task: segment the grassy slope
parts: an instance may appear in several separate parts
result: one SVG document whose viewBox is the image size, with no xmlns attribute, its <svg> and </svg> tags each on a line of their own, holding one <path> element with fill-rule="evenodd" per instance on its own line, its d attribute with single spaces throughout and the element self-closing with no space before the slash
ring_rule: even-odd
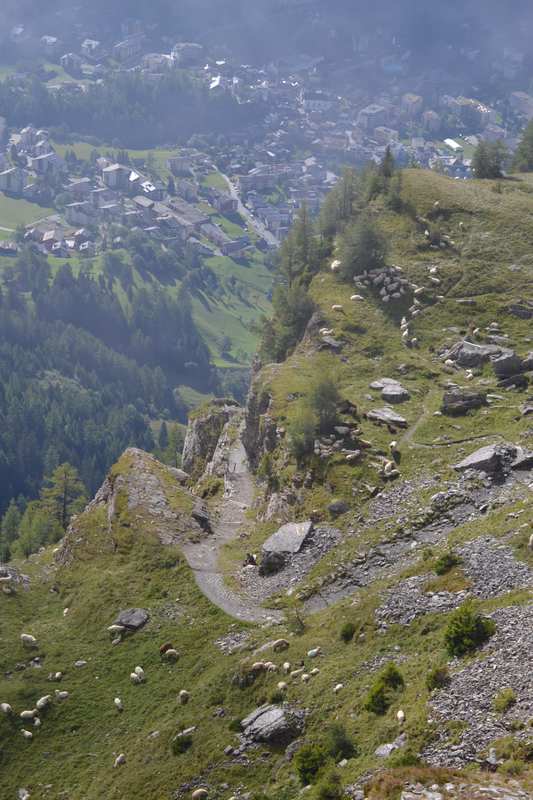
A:
<svg viewBox="0 0 533 800">
<path fill-rule="evenodd" d="M 23 567 L 36 578 L 31 590 L 11 598 L 0 597 L 1 673 L 25 657 L 17 641 L 22 628 L 38 636 L 46 656 L 44 669 L 20 672 L 1 686 L 0 699 L 24 708 L 51 689 L 44 676 L 53 668 L 68 671 L 61 688 L 72 690 L 72 699 L 53 710 L 30 745 L 1 718 L 0 735 L 8 741 L 0 766 L 0 788 L 10 797 L 19 785 L 54 784 L 47 796 L 53 800 L 66 788 L 72 800 L 126 800 L 141 795 L 148 800 L 168 799 L 182 783 L 206 774 L 219 797 L 230 798 L 239 786 L 254 793 L 294 797 L 299 790 L 292 766 L 277 752 L 264 759 L 262 749 L 250 753 L 251 766 L 238 766 L 222 756 L 225 745 L 237 743 L 227 724 L 269 698 L 280 678 L 277 674 L 263 677 L 244 691 L 231 686 L 231 676 L 247 653 L 225 657 L 212 645 L 218 634 L 241 629 L 210 606 L 198 593 L 186 566 L 173 564 L 173 552 L 156 547 L 147 534 L 147 519 L 123 530 L 119 551 L 113 556 L 98 551 L 72 571 L 57 575 L 49 570 L 50 554 L 41 555 Z M 422 347 L 410 352 L 401 347 L 398 322 L 372 300 L 350 306 L 349 289 L 327 274 L 316 277 L 311 291 L 337 334 L 347 340 L 346 362 L 303 346 L 283 365 L 265 369 L 264 380 L 273 392 L 272 412 L 282 424 L 296 412 L 288 393 L 307 390 L 309 380 L 320 371 L 336 371 L 344 394 L 365 410 L 382 404 L 376 392 L 373 401 L 366 399 L 370 380 L 393 373 L 399 362 L 410 367 L 403 381 L 414 398 L 399 408 L 416 430 L 411 444 L 448 436 L 453 439 L 497 430 L 513 441 L 531 445 L 530 425 L 515 413 L 524 393 L 505 394 L 505 402 L 457 420 L 434 416 L 447 375 L 428 349 L 448 335 L 441 330 L 452 325 L 463 331 L 473 315 L 479 325 L 498 319 L 521 353 L 529 348 L 530 324 L 507 315 L 504 309 L 532 276 L 527 258 L 532 198 L 518 188 L 508 195 L 495 195 L 488 184 L 461 184 L 418 171 L 404 176 L 404 193 L 426 214 L 436 198 L 452 215 L 444 226 L 455 232 L 459 220 L 469 220 L 461 254 L 418 250 L 421 239 L 409 219 L 388 213 L 379 217 L 392 245 L 391 260 L 422 283 L 426 263 L 440 263 L 446 299 L 420 316 L 415 327 Z M 406 628 L 391 626 L 386 633 L 377 633 L 372 615 L 386 580 L 364 592 L 355 605 L 352 597 L 298 625 L 296 616 L 297 600 L 287 601 L 289 622 L 273 633 L 254 629 L 250 635 L 255 644 L 285 634 L 291 642 L 289 651 L 274 662 L 305 660 L 308 670 L 317 664 L 321 671 L 308 685 L 291 681 L 287 698 L 309 709 L 306 740 L 321 742 L 328 721 L 341 720 L 359 747 L 359 753 L 341 773 L 345 785 L 379 762 L 373 750 L 398 735 L 395 713 L 402 707 L 407 714 L 406 731 L 414 751 L 431 735 L 426 722 L 426 676 L 430 667 L 446 659 L 442 637 L 448 616 L 428 615 Z M 352 485 L 379 480 L 369 466 L 351 467 L 333 458 L 321 483 L 307 493 L 299 517 L 328 503 L 332 495 L 346 497 L 365 513 L 364 500 L 353 500 Z M 364 696 L 376 673 L 365 665 L 377 657 L 400 660 L 407 686 L 382 718 L 363 711 Z M 413 479 L 439 473 L 443 480 L 452 476 L 449 465 L 476 446 L 465 444 L 443 449 L 410 448 L 407 439 L 402 447 L 402 478 Z M 521 510 L 520 524 L 533 521 L 531 506 L 522 502 L 493 509 L 486 517 L 455 530 L 454 542 L 484 534 L 503 535 L 518 525 L 507 514 Z M 105 629 L 119 609 L 131 605 L 148 607 L 154 618 L 147 628 L 113 649 Z M 314 579 L 367 544 L 356 534 L 315 569 Z M 184 756 L 170 755 L 171 735 L 190 724 L 199 725 L 192 750 Z M 224 560 L 236 561 L 259 544 L 273 526 L 254 526 L 252 537 L 231 547 Z M 183 654 L 175 668 L 160 666 L 158 645 L 169 638 Z M 365 421 L 362 430 L 375 449 L 385 449 L 391 435 Z M 127 676 L 137 663 L 147 669 L 147 685 L 131 687 Z M 339 631 L 345 620 L 355 623 L 356 634 L 351 645 L 340 642 Z M 370 540 L 390 536 L 390 520 L 366 534 Z M 184 709 L 177 705 L 176 694 L 182 687 L 192 691 L 191 704 Z M 446 774 L 410 772 L 405 776 L 443 783 Z M 525 593 L 486 603 L 485 608 L 528 600 Z M 463 308 L 452 297 L 475 294 L 478 306 Z M 113 771 L 114 753 L 126 752 L 129 766 Z M 305 658 L 307 650 L 320 644 L 324 655 L 316 662 Z M 127 709 L 118 717 L 111 702 L 118 693 Z M 336 301 L 345 304 L 346 316 L 338 317 L 329 310 Z M 295 467 L 280 462 L 279 475 L 289 480 Z M 79 672 L 71 666 L 78 657 L 92 660 Z M 519 543 L 518 556 L 527 558 L 526 531 Z M 98 520 L 87 521 L 94 540 L 98 541 Z M 403 574 L 429 571 L 425 561 Z M 474 203 L 480 209 L 475 218 L 466 215 Z M 225 708 L 225 718 L 212 716 L 217 707 Z M 339 681 L 346 687 L 336 696 L 332 689 Z M 414 502 L 423 506 L 428 499 L 423 492 Z M 510 227 L 507 247 L 500 241 Z M 501 280 L 502 292 L 489 292 Z M 49 592 L 52 583 L 58 584 L 59 594 Z M 522 260 L 518 272 L 507 269 Z M 61 613 L 65 606 L 72 608 L 65 619 Z M 154 729 L 160 731 L 158 738 L 148 739 Z"/>
<path fill-rule="evenodd" d="M 14 230 L 18 225 L 27 225 L 44 218 L 54 213 L 53 209 L 44 207 L 21 199 L 13 199 L 0 192 L 0 227 L 9 228 Z"/>
</svg>

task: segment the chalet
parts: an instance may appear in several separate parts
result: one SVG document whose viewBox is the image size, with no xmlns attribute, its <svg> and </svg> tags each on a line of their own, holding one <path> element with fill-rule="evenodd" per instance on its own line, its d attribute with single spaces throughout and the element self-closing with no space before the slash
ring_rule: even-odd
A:
<svg viewBox="0 0 533 800">
<path fill-rule="evenodd" d="M 142 217 L 145 222 L 151 222 L 154 217 L 154 208 L 155 202 L 148 197 L 144 196 L 137 196 L 133 198 L 133 202 L 140 213 Z"/>
<path fill-rule="evenodd" d="M 81 52 L 85 58 L 94 59 L 98 59 L 102 53 L 102 47 L 100 41 L 88 38 L 82 42 L 81 47 Z"/>
<path fill-rule="evenodd" d="M 120 164 L 116 163 L 105 167 L 102 171 L 102 177 L 105 185 L 111 189 L 127 189 L 131 172 L 130 168 Z"/>
<path fill-rule="evenodd" d="M 63 55 L 60 59 L 60 63 L 63 69 L 68 73 L 79 75 L 82 73 L 83 60 L 80 56 L 75 53 L 70 52 Z"/>
<path fill-rule="evenodd" d="M 114 45 L 113 50 L 113 56 L 117 61 L 122 62 L 128 61 L 136 57 L 141 54 L 145 36 L 141 33 L 137 33 L 130 36 Z"/>
<path fill-rule="evenodd" d="M 0 173 L 0 191 L 10 194 L 17 195 L 22 195 L 27 178 L 27 173 L 22 169 L 18 167 L 13 167 Z"/>
<path fill-rule="evenodd" d="M 92 191 L 90 178 L 86 177 L 81 178 L 71 179 L 67 185 L 65 186 L 65 190 L 69 193 L 78 196 L 88 196 Z"/>
<path fill-rule="evenodd" d="M 94 218 L 94 209 L 89 201 L 80 201 L 78 202 L 70 203 L 65 206 L 65 218 L 70 225 L 82 225 L 89 224 Z"/>
<path fill-rule="evenodd" d="M 54 152 L 49 152 L 45 154 L 30 158 L 30 168 L 38 175 L 43 175 L 51 173 L 56 174 L 64 169 L 64 161 Z"/>
</svg>

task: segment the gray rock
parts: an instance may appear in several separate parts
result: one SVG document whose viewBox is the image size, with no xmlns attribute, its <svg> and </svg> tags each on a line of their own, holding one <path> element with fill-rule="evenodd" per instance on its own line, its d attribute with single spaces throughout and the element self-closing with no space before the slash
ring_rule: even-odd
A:
<svg viewBox="0 0 533 800">
<path fill-rule="evenodd" d="M 287 744 L 301 734 L 303 727 L 303 714 L 285 706 L 264 705 L 253 712 L 242 721 L 243 733 L 244 738 L 253 742 L 261 742 L 273 744 Z"/>
<path fill-rule="evenodd" d="M 367 413 L 367 417 L 371 420 L 386 424 L 390 424 L 394 426 L 403 427 L 407 427 L 407 422 L 403 417 L 392 410 L 387 408 L 373 410 Z"/>
<path fill-rule="evenodd" d="M 453 467 L 458 471 L 465 471 L 470 469 L 482 471 L 491 474 L 501 473 L 509 470 L 518 453 L 517 447 L 511 444 L 505 443 L 504 444 L 488 445 L 477 450 Z"/>
<path fill-rule="evenodd" d="M 287 553 L 294 554 L 299 552 L 313 528 L 313 523 L 309 521 L 298 523 L 288 523 L 284 525 L 265 542 L 262 549 L 266 553 L 270 552 L 275 553 Z"/>
<path fill-rule="evenodd" d="M 327 335 L 321 337 L 320 349 L 330 349 L 336 352 L 341 352 L 344 346 L 344 343 Z"/>
<path fill-rule="evenodd" d="M 487 404 L 487 398 L 485 392 L 474 392 L 458 388 L 444 393 L 441 409 L 442 413 L 449 415 L 461 415 L 472 409 L 477 409 Z"/>
<path fill-rule="evenodd" d="M 286 558 L 284 553 L 274 552 L 265 552 L 262 558 L 259 569 L 259 573 L 262 577 L 266 577 L 277 574 L 279 572 L 286 566 Z"/>
<path fill-rule="evenodd" d="M 196 522 L 198 523 L 204 532 L 211 534 L 212 530 L 209 515 L 207 510 L 207 506 L 201 500 L 197 500 L 191 513 L 191 515 Z"/>
<path fill-rule="evenodd" d="M 501 379 L 510 377 L 518 374 L 524 371 L 523 361 L 511 350 L 507 350 L 500 355 L 491 358 L 492 366 L 497 377 Z"/>
<path fill-rule="evenodd" d="M 531 351 L 522 359 L 522 363 L 524 371 L 532 371 L 533 369 L 533 351 Z"/>
<path fill-rule="evenodd" d="M 524 449 L 519 447 L 516 457 L 512 464 L 512 470 L 530 470 L 533 466 L 533 452 Z"/>
<path fill-rule="evenodd" d="M 350 508 L 349 504 L 343 500 L 336 500 L 328 505 L 328 511 L 335 517 L 339 516 L 346 513 Z"/>
<path fill-rule="evenodd" d="M 183 470 L 177 468 L 173 468 L 169 467 L 169 471 L 176 479 L 182 485 L 186 483 L 189 478 L 189 474 Z"/>
<path fill-rule="evenodd" d="M 115 619 L 113 624 L 122 626 L 131 631 L 136 631 L 143 627 L 149 621 L 149 615 L 146 610 L 138 608 L 132 608 L 120 612 Z"/>
<path fill-rule="evenodd" d="M 384 387 L 382 391 L 382 399 L 389 403 L 399 403 L 404 402 L 410 399 L 410 394 L 401 384 L 397 383 L 398 384 L 389 384 Z"/>
<path fill-rule="evenodd" d="M 494 345 L 480 345 L 466 340 L 458 343 L 446 353 L 446 357 L 456 362 L 459 367 L 466 368 L 471 368 L 478 367 L 489 361 L 491 356 L 499 356 L 502 351 L 501 347 Z"/>
<path fill-rule="evenodd" d="M 370 388 L 374 390 L 382 390 L 388 386 L 393 385 L 398 385 L 399 383 L 398 381 L 393 379 L 387 378 L 382 378 L 374 381 L 370 384 Z"/>
</svg>

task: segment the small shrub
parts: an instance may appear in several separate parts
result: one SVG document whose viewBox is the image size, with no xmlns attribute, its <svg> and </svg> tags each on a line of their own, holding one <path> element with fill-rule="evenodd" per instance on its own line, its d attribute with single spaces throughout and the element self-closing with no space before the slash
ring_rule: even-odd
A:
<svg viewBox="0 0 533 800">
<path fill-rule="evenodd" d="M 394 700 L 392 696 L 394 691 L 403 689 L 405 684 L 403 676 L 394 663 L 390 662 L 382 671 L 370 689 L 364 704 L 364 708 L 372 713 L 379 715 L 384 715 Z"/>
<path fill-rule="evenodd" d="M 472 652 L 485 643 L 495 632 L 496 626 L 493 621 L 476 613 L 471 603 L 466 602 L 452 614 L 445 633 L 445 642 L 449 655 L 460 657 Z"/>
<path fill-rule="evenodd" d="M 508 687 L 500 691 L 493 699 L 492 705 L 493 709 L 496 713 L 503 714 L 516 704 L 516 695 L 513 689 Z"/>
<path fill-rule="evenodd" d="M 331 768 L 320 778 L 315 791 L 316 800 L 341 800 L 343 793 L 340 776 L 336 770 Z"/>
<path fill-rule="evenodd" d="M 384 715 L 391 704 L 391 700 L 387 691 L 387 688 L 380 679 L 370 689 L 365 701 L 364 706 L 365 710 L 366 710 L 377 715 Z"/>
<path fill-rule="evenodd" d="M 403 676 L 397 667 L 393 662 L 389 662 L 383 670 L 381 674 L 381 678 L 385 684 L 387 686 L 393 689 L 398 689 L 403 688 L 405 684 Z"/>
<path fill-rule="evenodd" d="M 387 762 L 387 766 L 391 768 L 410 768 L 418 766 L 420 763 L 420 758 L 418 754 L 412 750 L 408 749 L 399 749 L 392 753 Z"/>
<path fill-rule="evenodd" d="M 284 695 L 282 691 L 276 690 L 270 696 L 269 700 L 270 704 L 281 704 L 284 700 L 285 699 Z"/>
<path fill-rule="evenodd" d="M 315 745 L 308 744 L 303 746 L 297 753 L 294 760 L 297 773 L 303 786 L 314 782 L 315 778 L 327 761 L 327 756 L 323 749 Z"/>
<path fill-rule="evenodd" d="M 437 560 L 436 559 L 434 570 L 437 575 L 444 575 L 460 564 L 462 560 L 453 551 L 449 551 L 441 555 Z"/>
<path fill-rule="evenodd" d="M 433 691 L 434 689 L 443 688 L 450 683 L 450 676 L 448 667 L 445 665 L 441 666 L 437 666 L 430 670 L 426 679 L 426 684 L 429 691 Z"/>
<path fill-rule="evenodd" d="M 171 748 L 174 755 L 179 755 L 183 754 L 189 750 L 193 743 L 193 739 L 191 735 L 181 735 L 179 734 L 173 738 L 171 744 Z"/>
<path fill-rule="evenodd" d="M 336 723 L 331 725 L 327 733 L 326 746 L 326 752 L 337 762 L 344 758 L 349 759 L 354 757 L 357 753 L 357 748 L 345 729 L 341 724 Z"/>
<path fill-rule="evenodd" d="M 523 773 L 526 765 L 518 759 L 514 758 L 506 761 L 499 767 L 499 771 L 503 774 L 509 776 L 517 776 Z"/>
<path fill-rule="evenodd" d="M 239 719 L 233 719 L 229 722 L 228 729 L 231 732 L 239 733 L 243 730 L 241 722 Z"/>
<path fill-rule="evenodd" d="M 347 644 L 352 640 L 354 636 L 356 631 L 356 627 L 354 623 L 350 622 L 346 622 L 341 629 L 340 636 L 341 640 Z"/>
</svg>

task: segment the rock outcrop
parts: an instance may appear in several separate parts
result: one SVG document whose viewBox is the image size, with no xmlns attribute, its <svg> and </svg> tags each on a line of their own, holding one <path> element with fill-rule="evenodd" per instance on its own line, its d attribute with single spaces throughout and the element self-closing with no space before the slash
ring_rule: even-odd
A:
<svg viewBox="0 0 533 800">
<path fill-rule="evenodd" d="M 240 406 L 235 401 L 223 399 L 212 401 L 209 405 L 198 411 L 190 421 L 188 426 L 183 449 L 182 460 L 183 469 L 195 478 L 199 478 L 204 472 L 214 457 L 221 438 L 222 433 L 225 427 L 240 411 Z"/>
</svg>

